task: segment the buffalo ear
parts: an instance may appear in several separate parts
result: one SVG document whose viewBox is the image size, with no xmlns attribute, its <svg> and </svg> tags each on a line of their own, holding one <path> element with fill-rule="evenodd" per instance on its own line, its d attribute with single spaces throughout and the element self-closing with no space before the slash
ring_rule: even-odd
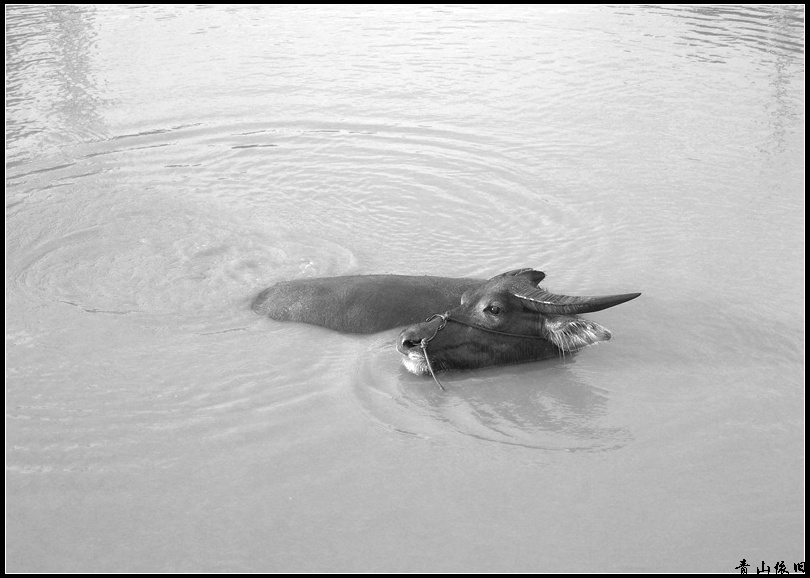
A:
<svg viewBox="0 0 810 578">
<path fill-rule="evenodd" d="M 535 286 L 539 284 L 545 277 L 545 272 L 535 270 L 531 268 L 524 268 L 513 270 L 503 273 L 492 278 L 493 279 L 504 277 L 524 276 Z"/>
<path fill-rule="evenodd" d="M 574 352 L 582 348 L 611 338 L 611 332 L 597 323 L 583 318 L 567 316 L 555 316 L 544 318 L 544 329 L 549 339 L 563 352 Z"/>
</svg>

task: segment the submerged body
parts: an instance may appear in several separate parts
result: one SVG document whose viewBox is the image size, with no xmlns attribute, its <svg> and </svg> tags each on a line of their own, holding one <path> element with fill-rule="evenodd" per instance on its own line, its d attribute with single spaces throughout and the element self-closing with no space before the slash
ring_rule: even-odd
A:
<svg viewBox="0 0 810 578">
<path fill-rule="evenodd" d="M 540 360 L 571 354 L 588 345 L 609 340 L 611 335 L 607 329 L 578 315 L 604 309 L 634 299 L 639 293 L 594 297 L 576 297 L 554 294 L 538 286 L 546 274 L 532 269 L 518 269 L 488 279 L 387 275 L 372 275 L 306 279 L 279 283 L 261 292 L 251 305 L 255 312 L 277 320 L 309 323 L 348 333 L 373 333 L 409 324 L 397 339 L 397 350 L 402 354 L 405 367 L 415 374 L 427 374 L 442 370 L 467 369 Z"/>
<path fill-rule="evenodd" d="M 277 320 L 312 324 L 347 333 L 370 334 L 423 321 L 431 314 L 456 307 L 465 291 L 486 282 L 484 279 L 394 275 L 359 275 L 322 278 L 312 278 L 281 282 L 262 291 L 253 301 L 252 308 L 255 312 Z"/>
</svg>

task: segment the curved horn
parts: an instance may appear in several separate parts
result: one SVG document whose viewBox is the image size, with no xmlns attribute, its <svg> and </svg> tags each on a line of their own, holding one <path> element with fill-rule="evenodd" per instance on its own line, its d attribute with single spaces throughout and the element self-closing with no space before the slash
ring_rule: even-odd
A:
<svg viewBox="0 0 810 578">
<path fill-rule="evenodd" d="M 635 293 L 605 296 L 570 296 L 553 294 L 543 289 L 538 288 L 513 294 L 524 301 L 526 305 L 541 313 L 561 315 L 569 315 L 594 312 L 615 306 L 638 297 L 642 293 Z"/>
</svg>

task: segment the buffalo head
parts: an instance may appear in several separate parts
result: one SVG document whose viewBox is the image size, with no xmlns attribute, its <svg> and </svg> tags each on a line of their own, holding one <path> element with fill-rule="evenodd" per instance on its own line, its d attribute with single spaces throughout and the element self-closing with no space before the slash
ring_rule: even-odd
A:
<svg viewBox="0 0 810 578">
<path fill-rule="evenodd" d="M 403 356 L 403 365 L 414 374 L 429 374 L 431 367 L 435 371 L 457 369 L 467 369 L 540 360 L 565 355 L 597 342 L 609 340 L 611 335 L 607 329 L 577 315 L 606 309 L 637 297 L 640 293 L 593 297 L 577 297 L 554 294 L 538 286 L 546 274 L 530 269 L 520 269 L 499 275 L 463 293 L 460 305 L 445 313 L 439 312 L 427 321 L 406 328 L 400 334 L 396 348 Z"/>
</svg>

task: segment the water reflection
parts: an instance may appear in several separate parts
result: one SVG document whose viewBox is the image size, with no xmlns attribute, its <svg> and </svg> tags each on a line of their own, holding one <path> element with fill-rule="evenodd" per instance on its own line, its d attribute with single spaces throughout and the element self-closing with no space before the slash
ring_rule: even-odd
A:
<svg viewBox="0 0 810 578">
<path fill-rule="evenodd" d="M 105 137 L 106 130 L 99 110 L 102 100 L 94 69 L 96 34 L 94 24 L 95 8 L 89 5 L 81 6 L 62 5 L 37 7 L 27 6 L 6 6 L 6 71 L 7 139 L 14 152 L 32 151 L 33 143 L 26 147 L 20 146 L 35 135 L 38 141 L 47 144 L 63 144 L 65 140 L 76 141 L 97 140 Z"/>
<path fill-rule="evenodd" d="M 761 6 L 705 6 L 655 7 L 649 11 L 671 16 L 677 23 L 687 26 L 687 30 L 677 33 L 683 43 L 693 49 L 687 56 L 696 60 L 725 65 L 758 54 L 762 69 L 771 71 L 772 101 L 764 106 L 773 111 L 768 117 L 771 127 L 769 142 L 760 144 L 760 150 L 769 155 L 775 155 L 785 151 L 786 123 L 798 122 L 804 102 L 790 101 L 787 86 L 796 80 L 797 70 L 792 68 L 794 61 L 802 61 L 804 52 L 803 42 L 796 42 L 804 37 L 804 10 L 802 6 L 783 5 Z M 735 49 L 727 52 L 721 49 Z"/>
<path fill-rule="evenodd" d="M 358 371 L 353 387 L 353 395 L 365 414 L 372 420 L 388 430 L 435 441 L 445 439 L 454 444 L 461 443 L 463 438 L 548 451 L 603 451 L 621 448 L 633 439 L 628 429 L 606 425 L 603 421 L 608 412 L 608 393 L 583 382 L 572 369 L 577 360 L 571 358 L 472 371 L 441 374 L 447 391 L 440 391 L 431 380 L 412 375 L 399 365 L 399 356 L 389 341 L 394 340 L 383 335 L 358 360 Z"/>
<path fill-rule="evenodd" d="M 688 31 L 678 34 L 689 46 L 700 47 L 704 45 L 718 47 L 731 47 L 740 46 L 757 50 L 765 54 L 789 55 L 793 58 L 801 58 L 803 51 L 803 44 L 796 42 L 797 38 L 803 37 L 804 17 L 804 10 L 801 6 L 783 5 L 761 6 L 719 6 L 641 7 L 652 12 L 671 16 L 680 23 L 688 27 Z M 718 62 L 724 62 L 723 56 L 717 55 Z M 696 57 L 702 57 L 700 53 L 692 53 Z"/>
</svg>

